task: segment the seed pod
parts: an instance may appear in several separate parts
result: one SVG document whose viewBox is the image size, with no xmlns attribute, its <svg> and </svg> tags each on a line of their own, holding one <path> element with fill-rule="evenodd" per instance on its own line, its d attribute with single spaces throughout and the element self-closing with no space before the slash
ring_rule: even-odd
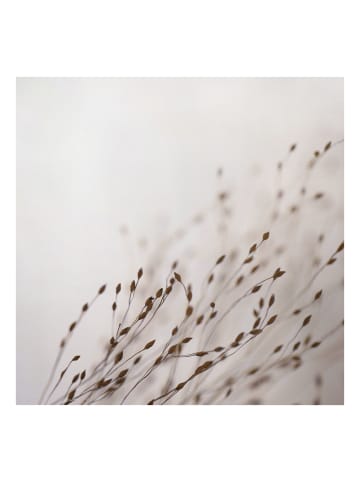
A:
<svg viewBox="0 0 360 482">
<path fill-rule="evenodd" d="M 176 344 L 175 344 L 171 346 L 170 347 L 168 350 L 168 355 L 174 353 L 177 349 L 178 345 Z"/>
<path fill-rule="evenodd" d="M 153 366 L 156 366 L 160 364 L 163 358 L 162 356 L 159 356 L 155 361 Z"/>
<path fill-rule="evenodd" d="M 311 319 L 312 315 L 310 315 L 306 317 L 303 322 L 302 327 L 304 327 L 308 325 Z"/>
<path fill-rule="evenodd" d="M 256 251 L 257 247 L 257 244 L 255 243 L 250 247 L 249 252 L 249 254 L 251 254 Z"/>
<path fill-rule="evenodd" d="M 144 346 L 144 350 L 146 350 L 150 348 L 154 345 L 156 340 L 154 340 L 156 339 L 152 340 L 145 344 L 147 345 Z"/>
<path fill-rule="evenodd" d="M 175 389 L 177 391 L 181 390 L 186 384 L 186 382 L 182 382 L 178 384 Z"/>
<path fill-rule="evenodd" d="M 272 318 L 271 316 L 267 322 L 267 325 L 271 325 L 272 324 L 276 321 L 277 317 L 277 315 L 273 315 Z"/>
<path fill-rule="evenodd" d="M 198 325 L 200 325 L 202 322 L 204 318 L 204 315 L 201 315 L 197 318 L 196 323 Z"/>
<path fill-rule="evenodd" d="M 278 269 L 274 272 L 273 276 L 273 280 L 275 280 L 279 278 L 284 274 L 285 274 L 285 271 L 283 271 L 279 268 L 276 268 Z"/>
<path fill-rule="evenodd" d="M 186 317 L 190 317 L 193 312 L 193 307 L 190 305 L 189 305 L 186 310 Z"/>
<path fill-rule="evenodd" d="M 131 327 L 127 327 L 123 329 L 122 329 L 119 334 L 119 336 L 121 336 L 125 335 L 129 332 Z"/>
<path fill-rule="evenodd" d="M 119 363 L 122 359 L 123 357 L 123 351 L 120 352 L 115 356 L 114 363 L 115 364 Z"/>
<path fill-rule="evenodd" d="M 74 390 L 70 391 L 68 395 L 68 401 L 74 400 L 73 399 L 76 392 L 75 388 Z"/>
<path fill-rule="evenodd" d="M 133 364 L 135 365 L 139 363 L 141 359 L 141 356 L 139 356 L 136 358 L 135 359 Z"/>
<path fill-rule="evenodd" d="M 212 361 L 207 361 L 202 365 L 197 368 L 194 373 L 196 375 L 197 375 L 207 370 L 212 365 Z"/>
<path fill-rule="evenodd" d="M 80 375 L 79 373 L 75 375 L 72 380 L 72 384 L 73 384 L 79 379 Z"/>
<path fill-rule="evenodd" d="M 341 252 L 344 248 L 344 242 L 342 242 L 337 249 L 336 253 Z"/>
<path fill-rule="evenodd" d="M 321 296 L 322 294 L 322 290 L 321 290 L 317 292 L 314 297 L 314 301 L 318 300 Z"/>
<path fill-rule="evenodd" d="M 258 327 L 261 321 L 261 318 L 257 318 L 255 322 L 254 323 L 252 328 L 255 329 Z"/>
<path fill-rule="evenodd" d="M 237 286 L 243 281 L 244 277 L 242 276 L 240 276 L 236 281 L 236 286 Z"/>
<path fill-rule="evenodd" d="M 251 330 L 249 333 L 252 335 L 257 336 L 262 333 L 262 329 L 253 329 L 255 330 Z"/>
<path fill-rule="evenodd" d="M 216 262 L 216 265 L 218 265 L 223 262 L 226 256 L 227 255 L 223 255 L 219 257 Z"/>
<path fill-rule="evenodd" d="M 99 288 L 98 293 L 99 295 L 103 293 L 104 293 L 104 292 L 106 288 L 106 284 L 105 284 Z"/>
<path fill-rule="evenodd" d="M 75 320 L 74 322 L 70 324 L 69 328 L 69 332 L 73 331 L 76 326 L 77 322 Z"/>
<path fill-rule="evenodd" d="M 293 347 L 293 351 L 295 351 L 299 348 L 300 344 L 300 342 L 296 342 Z"/>
</svg>

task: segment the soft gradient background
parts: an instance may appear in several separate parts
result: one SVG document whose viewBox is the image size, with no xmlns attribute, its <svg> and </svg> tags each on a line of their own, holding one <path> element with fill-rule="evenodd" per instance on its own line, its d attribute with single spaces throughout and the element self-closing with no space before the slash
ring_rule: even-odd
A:
<svg viewBox="0 0 360 482">
<path fill-rule="evenodd" d="M 71 321 L 76 318 L 82 304 L 90 299 L 103 282 L 113 284 L 120 280 L 131 280 L 132 273 L 147 260 L 148 252 L 171 231 L 211 204 L 216 186 L 215 171 L 223 166 L 225 182 L 235 191 L 239 207 L 238 225 L 250 235 L 266 222 L 266 210 L 275 190 L 274 168 L 294 141 L 299 145 L 295 159 L 308 158 L 315 149 L 323 147 L 327 141 L 343 139 L 343 80 L 335 79 L 34 79 L 17 80 L 17 403 L 37 403 L 55 356 L 59 342 Z M 323 190 L 331 192 L 329 210 L 314 212 L 306 234 L 319 227 L 328 233 L 329 249 L 342 238 L 343 185 L 342 150 L 334 151 L 316 180 Z M 85 336 L 76 347 L 90 360 L 94 353 L 89 337 L 102 342 L 98 323 L 108 324 L 111 310 L 101 305 L 94 307 Z M 338 363 L 333 368 L 327 399 L 329 403 L 342 403 L 343 365 Z M 220 243 L 206 248 L 211 254 L 221 252 L 224 246 Z M 303 252 L 299 250 L 299 259 L 291 260 L 300 265 Z M 341 297 L 335 307 L 341 313 Z M 148 239 L 147 249 L 143 247 L 142 238 Z M 296 179 L 297 168 L 295 161 L 293 173 Z"/>
</svg>

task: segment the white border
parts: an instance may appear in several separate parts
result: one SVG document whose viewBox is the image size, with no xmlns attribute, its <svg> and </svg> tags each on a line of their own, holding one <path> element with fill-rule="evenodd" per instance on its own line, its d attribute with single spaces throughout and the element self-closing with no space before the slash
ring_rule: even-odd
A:
<svg viewBox="0 0 360 482">
<path fill-rule="evenodd" d="M 2 335 L 1 354 L 2 368 L 1 399 L 3 403 L 2 454 L 5 460 L 3 480 L 48 481 L 118 479 L 129 480 L 268 480 L 287 481 L 356 479 L 357 468 L 352 434 L 357 437 L 359 426 L 358 346 L 359 338 L 357 275 L 359 244 L 357 235 L 359 176 L 357 170 L 360 162 L 358 142 L 359 108 L 359 79 L 356 71 L 357 15 L 344 7 L 344 2 L 304 0 L 300 2 L 280 1 L 137 1 L 29 1 L 10 1 L 1 16 L 3 25 L 0 30 L 4 71 L 1 77 L 1 167 L 2 247 L 1 251 Z M 15 251 L 15 111 L 15 76 L 330 76 L 345 77 L 346 107 L 346 237 L 346 381 L 345 407 L 131 407 L 95 407 L 77 408 L 15 406 L 15 277 L 14 273 Z"/>
</svg>

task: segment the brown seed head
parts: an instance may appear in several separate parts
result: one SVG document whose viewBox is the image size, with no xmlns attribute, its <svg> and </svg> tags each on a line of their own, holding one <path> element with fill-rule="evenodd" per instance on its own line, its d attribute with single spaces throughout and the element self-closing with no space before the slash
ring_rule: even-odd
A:
<svg viewBox="0 0 360 482">
<path fill-rule="evenodd" d="M 278 353 L 283 347 L 283 345 L 279 345 L 274 349 L 273 353 Z"/>
<path fill-rule="evenodd" d="M 106 284 L 105 284 L 99 288 L 98 293 L 99 295 L 105 292 L 106 286 Z"/>
<path fill-rule="evenodd" d="M 114 363 L 115 364 L 119 363 L 122 359 L 123 357 L 123 351 L 120 352 L 115 356 Z"/>
<path fill-rule="evenodd" d="M 124 328 L 120 331 L 119 336 L 121 336 L 125 335 L 129 332 L 131 327 L 128 327 Z"/>
<path fill-rule="evenodd" d="M 324 148 L 324 152 L 328 151 L 331 147 L 332 143 L 330 140 L 325 146 Z"/>
<path fill-rule="evenodd" d="M 155 343 L 156 340 L 154 340 L 156 339 L 152 340 L 145 344 L 147 345 L 144 346 L 144 350 L 150 349 Z"/>
<path fill-rule="evenodd" d="M 77 322 L 75 320 L 74 322 L 70 324 L 69 328 L 69 332 L 73 331 L 76 326 Z"/>
<path fill-rule="evenodd" d="M 309 324 L 312 317 L 312 315 L 310 315 L 306 317 L 303 322 L 302 327 L 304 327 L 308 325 Z"/>
<path fill-rule="evenodd" d="M 186 317 L 190 317 L 193 312 L 193 307 L 190 305 L 189 305 L 186 310 Z"/>
<path fill-rule="evenodd" d="M 226 256 L 227 255 L 223 255 L 219 257 L 216 262 L 216 265 L 218 265 L 223 262 Z"/>
<path fill-rule="evenodd" d="M 314 297 L 314 301 L 318 300 L 321 296 L 322 294 L 322 290 L 321 290 L 317 292 Z"/>
<path fill-rule="evenodd" d="M 273 315 L 272 318 L 271 316 L 267 322 L 267 325 L 271 325 L 272 324 L 276 321 L 277 317 L 277 315 Z"/>
<path fill-rule="evenodd" d="M 255 330 L 251 330 L 249 333 L 252 335 L 257 336 L 262 333 L 263 330 L 261 329 L 253 329 Z"/>
</svg>

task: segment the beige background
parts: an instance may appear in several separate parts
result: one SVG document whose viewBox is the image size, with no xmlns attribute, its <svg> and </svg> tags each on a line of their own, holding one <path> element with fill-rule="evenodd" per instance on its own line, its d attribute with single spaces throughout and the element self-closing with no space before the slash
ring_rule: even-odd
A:
<svg viewBox="0 0 360 482">
<path fill-rule="evenodd" d="M 88 300 L 103 282 L 113 284 L 120 280 L 131 280 L 132 272 L 148 260 L 138 242 L 145 235 L 154 246 L 165 234 L 181 225 L 195 213 L 211 204 L 216 186 L 215 172 L 220 165 L 225 168 L 225 181 L 235 192 L 239 207 L 239 228 L 249 233 L 249 239 L 266 221 L 268 204 L 274 193 L 274 166 L 286 153 L 289 145 L 296 141 L 299 145 L 298 159 L 305 158 L 328 141 L 343 139 L 343 81 L 339 79 L 19 79 L 17 83 L 17 403 L 36 403 L 52 364 L 59 341 L 84 302 Z M 343 185 L 342 149 L 335 151 L 316 179 L 321 189 L 332 192 L 328 209 L 311 215 L 306 233 L 320 226 L 328 233 L 329 249 L 342 238 Z M 100 305 L 91 316 L 86 334 L 76 347 L 90 360 L 94 349 L 87 339 L 101 340 L 98 323 L 107 323 L 111 313 Z M 342 363 L 333 368 L 328 396 L 329 404 L 342 402 Z M 222 250 L 223 244 L 206 245 L 209 256 Z M 342 296 L 328 309 L 342 313 Z M 124 238 L 120 232 L 125 224 L 130 234 Z M 290 176 L 290 185 L 298 170 L 295 164 Z M 299 258 L 291 261 L 301 264 L 302 250 L 297 250 Z"/>
</svg>

